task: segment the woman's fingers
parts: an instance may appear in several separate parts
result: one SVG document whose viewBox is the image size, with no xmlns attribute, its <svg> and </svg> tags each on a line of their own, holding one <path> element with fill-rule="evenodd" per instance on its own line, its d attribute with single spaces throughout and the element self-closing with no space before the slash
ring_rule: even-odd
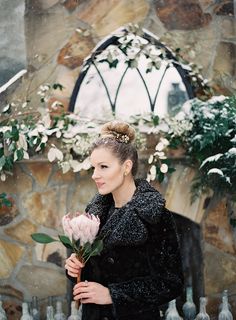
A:
<svg viewBox="0 0 236 320">
<path fill-rule="evenodd" d="M 82 300 L 86 299 L 91 298 L 91 293 L 89 292 L 83 292 L 79 293 L 75 295 L 74 296 L 74 300 L 77 300 L 84 299 Z"/>
<path fill-rule="evenodd" d="M 84 267 L 84 264 L 80 262 L 74 253 L 67 259 L 66 260 L 65 269 L 67 270 L 69 275 L 73 277 L 76 277 L 78 274 L 80 270 L 80 269 Z"/>
<path fill-rule="evenodd" d="M 69 265 L 76 267 L 74 266 L 76 266 L 80 268 L 83 268 L 84 266 L 84 264 L 80 261 L 79 260 L 74 253 L 67 259 L 66 260 L 66 264 Z"/>
<path fill-rule="evenodd" d="M 66 263 L 65 266 L 66 269 L 71 271 L 72 272 L 78 272 L 81 268 L 73 264 L 72 266 L 70 263 Z"/>
<path fill-rule="evenodd" d="M 78 277 L 78 272 L 75 273 L 68 270 L 67 272 L 69 276 L 73 277 L 75 277 L 73 278 Z"/>
<path fill-rule="evenodd" d="M 86 282 L 81 282 L 75 285 L 73 291 L 74 299 L 77 300 L 81 300 L 82 303 L 86 303 L 105 304 L 111 304 L 112 302 L 109 290 L 107 288 L 100 284 L 95 282 L 90 282 L 84 281 Z"/>
<path fill-rule="evenodd" d="M 89 284 L 86 280 L 85 282 L 81 282 L 75 285 L 73 291 L 74 300 L 81 300 L 82 303 L 90 303 L 87 301 L 91 299 L 91 287 L 89 287 Z"/>
</svg>

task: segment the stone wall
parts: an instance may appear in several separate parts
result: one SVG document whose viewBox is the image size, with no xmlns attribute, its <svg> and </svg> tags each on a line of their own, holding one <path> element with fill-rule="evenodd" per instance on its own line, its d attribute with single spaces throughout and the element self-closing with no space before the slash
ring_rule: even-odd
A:
<svg viewBox="0 0 236 320">
<path fill-rule="evenodd" d="M 174 48 L 181 48 L 182 54 L 189 60 L 202 66 L 203 75 L 211 79 L 214 87 L 218 93 L 230 94 L 235 90 L 235 20 L 233 16 L 233 1 L 187 0 L 137 0 L 133 1 L 123 0 L 26 0 L 25 5 L 25 32 L 28 72 L 16 89 L 8 96 L 8 100 L 31 98 L 31 108 L 43 111 L 44 106 L 38 104 L 35 94 L 40 84 L 60 82 L 66 89 L 56 93 L 55 98 L 61 99 L 66 107 L 68 103 L 83 60 L 99 41 L 121 26 L 131 22 L 138 23 L 152 32 L 168 45 Z M 10 209 L 6 208 L 0 209 L 0 294 L 4 295 L 5 303 L 9 311 L 9 319 L 17 319 L 18 307 L 22 300 L 30 300 L 34 294 L 44 301 L 48 296 L 52 295 L 64 300 L 67 298 L 67 286 L 63 268 L 66 253 L 60 245 L 51 244 L 46 246 L 33 243 L 30 237 L 31 232 L 47 231 L 54 235 L 61 231 L 61 216 L 70 210 L 83 209 L 96 190 L 88 173 L 75 174 L 69 173 L 62 175 L 56 166 L 52 166 L 44 160 L 39 159 L 34 162 L 19 163 L 15 166 L 14 175 L 0 186 L 0 192 L 6 192 L 12 199 L 15 205 Z M 229 214 L 235 213 L 235 208 L 230 208 L 226 199 L 221 202 L 204 196 L 191 204 L 190 197 L 190 183 L 194 173 L 184 165 L 183 160 L 177 160 L 176 165 L 177 171 L 162 186 L 156 185 L 165 196 L 169 209 L 184 216 L 201 225 L 203 234 L 202 242 L 205 294 L 209 296 L 209 309 L 212 315 L 216 314 L 220 295 L 223 289 L 229 289 L 232 294 L 235 289 L 235 240 L 234 231 L 229 223 Z M 82 35 L 77 29 L 85 30 Z"/>
<path fill-rule="evenodd" d="M 235 76 L 235 46 L 236 42 L 233 0 L 218 1 L 214 0 L 138 0 L 134 1 L 122 0 L 68 0 L 64 1 L 54 0 L 27 0 L 25 6 L 25 43 L 27 55 L 27 68 L 28 72 L 18 89 L 8 99 L 30 98 L 32 108 L 40 109 L 39 99 L 34 98 L 40 84 L 59 82 L 66 88 L 61 92 L 57 92 L 56 99 L 62 99 L 65 106 L 67 106 L 83 60 L 95 46 L 98 42 L 120 27 L 130 22 L 136 23 L 152 32 L 171 48 L 180 48 L 183 56 L 189 61 L 197 64 L 202 70 L 203 76 L 211 80 L 216 92 L 226 94 L 233 93 L 236 87 Z M 77 30 L 82 29 L 82 33 Z"/>
<path fill-rule="evenodd" d="M 64 264 L 66 256 L 66 249 L 59 243 L 54 243 L 46 245 L 36 244 L 32 240 L 30 235 L 35 232 L 46 232 L 55 237 L 58 233 L 63 234 L 61 224 L 61 219 L 64 214 L 68 212 L 73 212 L 79 209 L 84 210 L 86 204 L 95 192 L 95 186 L 91 184 L 91 180 L 86 173 L 78 175 L 72 173 L 62 174 L 57 167 L 45 162 L 38 161 L 30 163 L 22 163 L 15 166 L 13 175 L 5 184 L 1 183 L 0 192 L 5 192 L 10 196 L 10 200 L 14 203 L 11 208 L 4 207 L 0 209 L 0 295 L 3 295 L 5 303 L 21 304 L 21 300 L 31 301 L 32 296 L 36 296 L 42 301 L 46 303 L 48 296 L 53 296 L 61 299 L 65 302 L 68 294 L 67 289 L 67 282 L 64 270 Z"/>
</svg>

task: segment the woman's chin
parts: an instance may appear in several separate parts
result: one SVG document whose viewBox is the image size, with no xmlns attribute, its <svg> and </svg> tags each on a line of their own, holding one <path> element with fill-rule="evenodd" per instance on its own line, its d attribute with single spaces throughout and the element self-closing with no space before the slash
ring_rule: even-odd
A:
<svg viewBox="0 0 236 320">
<path fill-rule="evenodd" d="M 111 193 L 105 190 L 99 189 L 98 188 L 98 193 L 101 195 L 105 195 L 109 193 Z"/>
</svg>

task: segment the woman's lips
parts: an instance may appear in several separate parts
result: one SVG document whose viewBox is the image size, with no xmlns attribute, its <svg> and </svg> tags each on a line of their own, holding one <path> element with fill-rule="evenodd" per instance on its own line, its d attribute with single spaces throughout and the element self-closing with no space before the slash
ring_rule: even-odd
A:
<svg viewBox="0 0 236 320">
<path fill-rule="evenodd" d="M 97 184 L 96 182 L 97 188 L 101 188 L 104 184 L 105 183 L 101 183 L 97 182 Z"/>
</svg>

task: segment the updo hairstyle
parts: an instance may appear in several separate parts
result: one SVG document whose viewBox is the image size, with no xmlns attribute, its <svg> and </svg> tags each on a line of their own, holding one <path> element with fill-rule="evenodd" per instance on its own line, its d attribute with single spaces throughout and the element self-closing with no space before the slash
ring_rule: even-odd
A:
<svg viewBox="0 0 236 320">
<path fill-rule="evenodd" d="M 118 158 L 122 165 L 127 159 L 131 160 L 133 164 L 131 172 L 134 177 L 137 173 L 138 165 L 138 155 L 137 150 L 134 144 L 135 138 L 135 132 L 134 128 L 129 125 L 128 123 L 121 121 L 114 120 L 106 123 L 102 126 L 101 131 L 100 137 L 93 143 L 91 148 L 91 152 L 98 148 L 106 148 L 110 150 L 114 156 Z"/>
</svg>

